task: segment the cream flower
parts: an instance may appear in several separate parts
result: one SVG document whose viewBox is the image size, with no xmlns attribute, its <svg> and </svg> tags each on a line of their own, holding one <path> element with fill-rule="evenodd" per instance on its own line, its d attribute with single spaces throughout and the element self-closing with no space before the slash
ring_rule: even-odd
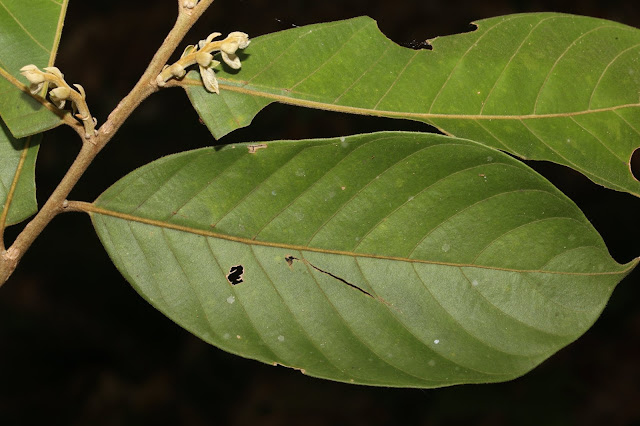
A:
<svg viewBox="0 0 640 426">
<path fill-rule="evenodd" d="M 236 54 L 236 50 L 246 48 L 250 42 L 248 35 L 242 32 L 231 32 L 220 47 L 222 58 L 227 65 L 234 69 L 241 69 L 241 63 L 239 58 Z"/>
<path fill-rule="evenodd" d="M 49 93 L 51 101 L 60 109 L 64 108 L 66 101 L 70 97 L 71 93 L 71 89 L 67 87 L 59 87 L 52 89 Z"/>
<path fill-rule="evenodd" d="M 195 59 L 199 67 L 202 80 L 206 90 L 213 93 L 219 94 L 219 85 L 215 75 L 214 67 L 220 64 L 220 62 L 213 59 L 213 55 L 211 53 L 204 51 L 198 51 L 195 55 Z M 215 38 L 221 35 L 220 33 L 213 33 L 208 36 L 206 40 L 201 40 L 198 46 L 202 49 Z"/>
<path fill-rule="evenodd" d="M 44 85 L 45 79 L 44 73 L 38 69 L 35 65 L 31 64 L 25 66 L 20 69 L 21 74 L 29 81 L 30 85 L 30 92 L 33 94 L 38 94 L 42 89 Z"/>
</svg>

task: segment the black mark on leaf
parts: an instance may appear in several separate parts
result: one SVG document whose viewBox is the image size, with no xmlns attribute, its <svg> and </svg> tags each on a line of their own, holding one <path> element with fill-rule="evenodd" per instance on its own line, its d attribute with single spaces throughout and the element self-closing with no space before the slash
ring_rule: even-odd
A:
<svg viewBox="0 0 640 426">
<path fill-rule="evenodd" d="M 242 265 L 231 266 L 229 273 L 225 276 L 230 284 L 235 285 L 239 284 L 243 282 L 243 279 L 244 269 Z"/>
<path fill-rule="evenodd" d="M 260 149 L 265 149 L 268 147 L 267 144 L 251 144 L 253 145 L 248 145 L 248 152 L 252 154 L 254 154 Z"/>
<path fill-rule="evenodd" d="M 630 164 L 630 169 L 632 174 L 635 179 L 640 181 L 640 147 L 633 152 L 633 153 L 631 157 Z"/>
<path fill-rule="evenodd" d="M 333 274 L 327 271 L 321 269 L 312 264 L 303 258 L 302 260 L 290 255 L 285 256 L 285 261 L 289 264 L 290 268 L 295 260 L 301 261 L 312 267 L 314 269 L 335 279 L 349 286 L 374 299 L 379 300 L 378 298 L 374 296 L 370 293 L 356 285 L 349 282 L 344 279 Z"/>
<path fill-rule="evenodd" d="M 402 46 L 415 50 L 420 50 L 424 49 L 429 50 L 433 50 L 433 48 L 429 40 L 420 41 L 415 39 L 412 40 L 407 42 L 398 43 Z"/>
</svg>

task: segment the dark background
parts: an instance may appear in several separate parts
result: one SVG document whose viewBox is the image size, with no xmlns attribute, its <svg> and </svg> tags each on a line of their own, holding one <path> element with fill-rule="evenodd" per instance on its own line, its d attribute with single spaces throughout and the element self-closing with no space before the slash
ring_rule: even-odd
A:
<svg viewBox="0 0 640 426">
<path fill-rule="evenodd" d="M 620 283 L 598 323 L 582 337 L 522 378 L 503 384 L 459 386 L 434 390 L 370 388 L 313 379 L 292 370 L 232 356 L 193 337 L 152 308 L 124 281 L 103 251 L 86 215 L 66 214 L 55 219 L 30 250 L 9 282 L 0 291 L 0 425 L 301 425 L 640 425 L 640 349 L 639 270 Z M 492 16 L 529 11 L 558 11 L 601 17 L 640 27 L 640 8 L 635 1 L 540 1 L 382 0 L 307 1 L 217 0 L 180 46 L 195 42 L 212 32 L 247 31 L 251 37 L 296 26 L 363 15 L 373 16 L 386 36 L 403 45 L 415 45 L 428 38 L 470 30 L 470 21 Z M 69 82 L 84 84 L 90 107 L 100 123 L 131 88 L 173 24 L 176 12 L 176 1 L 71 1 L 57 62 Z M 155 94 L 140 107 L 91 167 L 70 198 L 90 202 L 123 174 L 163 155 L 217 143 L 199 121 L 182 90 L 174 89 Z M 601 188 L 567 168 L 543 163 L 530 163 L 574 200 L 601 233 L 618 262 L 626 262 L 638 255 L 640 199 Z M 255 118 L 254 125 L 223 138 L 222 143 L 291 138 L 329 137 L 379 130 L 428 130 L 425 124 L 301 109 L 273 104 Z M 42 204 L 78 151 L 77 135 L 65 127 L 46 134 L 38 161 L 38 198 Z"/>
</svg>

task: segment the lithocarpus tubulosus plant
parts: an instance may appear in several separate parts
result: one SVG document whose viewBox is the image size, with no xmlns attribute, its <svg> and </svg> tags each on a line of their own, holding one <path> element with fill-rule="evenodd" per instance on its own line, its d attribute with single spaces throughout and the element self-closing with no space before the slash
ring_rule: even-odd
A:
<svg viewBox="0 0 640 426">
<path fill-rule="evenodd" d="M 638 258 L 621 265 L 610 256 L 603 240 L 578 207 L 554 185 L 516 158 L 551 161 L 573 169 L 606 188 L 640 197 L 640 183 L 632 174 L 631 161 L 640 144 L 640 31 L 612 21 L 554 13 L 517 14 L 477 21 L 473 31 L 429 40 L 421 50 L 394 45 L 368 17 L 297 27 L 251 39 L 251 28 L 205 34 L 183 47 L 183 37 L 213 1 L 179 0 L 177 21 L 135 86 L 101 124 L 91 113 L 89 97 L 81 85 L 67 82 L 55 59 L 68 1 L 32 0 L 0 8 L 0 201 L 0 286 L 8 281 L 24 254 L 55 216 L 68 211 L 86 213 L 115 266 L 143 298 L 186 330 L 225 351 L 269 363 L 296 368 L 309 375 L 349 383 L 384 386 L 432 388 L 456 384 L 506 381 L 522 375 L 583 334 L 597 320 L 616 285 L 635 268 Z M 272 102 L 345 113 L 414 120 L 430 124 L 441 132 L 381 132 L 308 140 L 254 141 L 191 150 L 160 158 L 122 177 L 93 201 L 71 200 L 68 196 L 82 175 L 142 101 L 157 91 L 182 87 L 203 123 L 216 139 L 249 124 L 258 112 Z M 42 133 L 61 124 L 75 130 L 82 145 L 76 159 L 42 207 L 35 202 L 35 162 Z M 7 227 L 25 224 L 9 242 L 5 237 Z M 169 61 L 176 49 L 185 49 L 177 61 Z"/>
</svg>

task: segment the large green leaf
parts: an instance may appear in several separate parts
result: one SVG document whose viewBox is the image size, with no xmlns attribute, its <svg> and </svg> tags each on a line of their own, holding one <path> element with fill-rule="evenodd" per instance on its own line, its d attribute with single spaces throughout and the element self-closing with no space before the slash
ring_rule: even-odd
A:
<svg viewBox="0 0 640 426">
<path fill-rule="evenodd" d="M 22 137 L 45 131 L 62 123 L 60 116 L 45 107 L 25 91 L 26 80 L 20 74 L 19 69 L 28 64 L 34 64 L 42 68 L 53 65 L 55 58 L 66 12 L 68 0 L 0 0 L 0 116 L 16 137 Z"/>
<path fill-rule="evenodd" d="M 506 16 L 478 21 L 475 31 L 431 40 L 433 50 L 416 51 L 396 45 L 381 34 L 373 20 L 366 18 L 301 27 L 256 38 L 246 50 L 241 72 L 226 69 L 218 73 L 222 94 L 216 97 L 202 89 L 197 72 L 191 72 L 183 82 L 191 101 L 215 136 L 220 137 L 236 128 L 247 125 L 257 112 L 272 101 L 345 112 L 411 119 L 430 123 L 448 134 L 472 139 L 525 158 L 548 160 L 574 168 L 598 183 L 613 189 L 640 195 L 640 183 L 631 174 L 629 164 L 633 151 L 640 146 L 640 30 L 617 23 L 593 18 L 551 13 L 537 13 Z"/>
<path fill-rule="evenodd" d="M 40 136 L 31 136 L 17 141 L 0 121 L 0 233 L 3 232 L 4 226 L 14 224 L 25 219 L 37 211 L 34 174 L 38 145 L 35 139 Z"/>
<path fill-rule="evenodd" d="M 271 142 L 258 151 L 245 144 L 195 150 L 160 159 L 119 180 L 92 204 L 78 204 L 90 214 L 100 238 L 115 264 L 140 294 L 163 313 L 204 340 L 230 352 L 258 360 L 295 367 L 311 375 L 341 381 L 375 385 L 431 387 L 460 383 L 504 381 L 521 375 L 582 334 L 598 317 L 615 285 L 638 261 L 622 266 L 611 259 L 601 238 L 574 204 L 543 178 L 508 155 L 473 142 L 429 134 L 380 133 L 328 140 Z"/>
</svg>

